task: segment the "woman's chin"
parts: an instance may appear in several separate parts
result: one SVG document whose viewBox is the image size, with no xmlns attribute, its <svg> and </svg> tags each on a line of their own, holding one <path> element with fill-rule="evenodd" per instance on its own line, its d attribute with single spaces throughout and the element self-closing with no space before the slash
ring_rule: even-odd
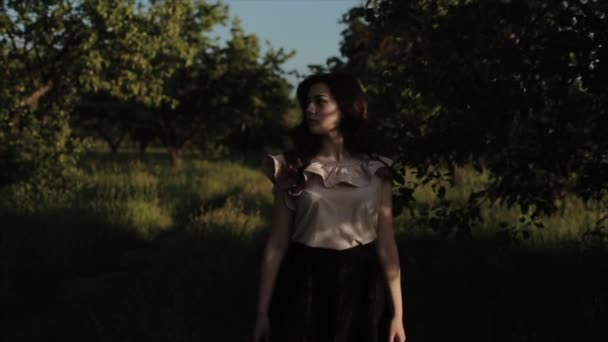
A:
<svg viewBox="0 0 608 342">
<path fill-rule="evenodd" d="M 332 131 L 325 128 L 315 124 L 309 124 L 308 128 L 310 133 L 314 135 L 326 135 L 330 133 Z"/>
<path fill-rule="evenodd" d="M 323 131 L 319 130 L 311 130 L 311 134 L 316 135 L 326 135 L 327 133 Z"/>
<path fill-rule="evenodd" d="M 317 135 L 321 133 L 318 131 L 320 131 L 318 126 L 314 125 L 309 125 L 309 132 L 312 134 Z"/>
</svg>

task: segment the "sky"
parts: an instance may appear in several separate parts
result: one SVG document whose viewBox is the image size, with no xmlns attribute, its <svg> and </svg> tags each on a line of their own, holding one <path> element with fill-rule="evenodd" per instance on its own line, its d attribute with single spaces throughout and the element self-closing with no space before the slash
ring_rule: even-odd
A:
<svg viewBox="0 0 608 342">
<path fill-rule="evenodd" d="M 353 7 L 361 4 L 361 0 L 218 0 L 229 6 L 229 14 L 231 18 L 235 16 L 239 17 L 245 33 L 250 34 L 254 33 L 259 37 L 262 53 L 266 50 L 266 39 L 274 50 L 282 47 L 287 51 L 296 50 L 296 55 L 283 65 L 283 70 L 295 69 L 304 74 L 309 74 L 308 64 L 325 64 L 326 59 L 332 56 L 341 56 L 339 50 L 339 44 L 341 40 L 341 33 L 346 25 L 338 23 L 343 14 Z M 219 36 L 223 42 L 229 37 L 229 25 L 225 27 L 219 27 L 210 34 L 213 36 Z M 294 76 L 288 76 L 289 80 L 295 88 L 299 80 Z M 214 4 L 219 1 L 209 1 Z"/>
</svg>

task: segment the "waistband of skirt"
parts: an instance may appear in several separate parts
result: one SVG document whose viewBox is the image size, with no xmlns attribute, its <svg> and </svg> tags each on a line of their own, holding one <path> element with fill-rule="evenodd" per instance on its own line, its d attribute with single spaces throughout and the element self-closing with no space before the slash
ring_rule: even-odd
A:
<svg viewBox="0 0 608 342">
<path fill-rule="evenodd" d="M 310 246 L 301 242 L 295 241 L 291 241 L 289 248 L 295 251 L 299 251 L 312 253 L 323 254 L 330 254 L 343 256 L 353 254 L 357 254 L 366 251 L 375 250 L 376 239 L 370 242 L 351 247 L 346 249 L 340 250 L 322 247 L 316 247 Z"/>
</svg>

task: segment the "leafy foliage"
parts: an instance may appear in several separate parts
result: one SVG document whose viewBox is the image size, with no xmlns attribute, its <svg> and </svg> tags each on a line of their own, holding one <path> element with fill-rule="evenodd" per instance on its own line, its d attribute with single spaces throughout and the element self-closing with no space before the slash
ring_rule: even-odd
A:
<svg viewBox="0 0 608 342">
<path fill-rule="evenodd" d="M 608 22 L 606 2 L 593 1 L 463 1 L 445 0 L 423 1 L 387 1 L 367 1 L 365 6 L 356 7 L 343 17 L 349 27 L 344 31 L 341 51 L 346 60 L 328 59 L 328 69 L 350 71 L 360 76 L 368 88 L 374 113 L 381 115 L 379 136 L 399 161 L 406 162 L 419 170 L 415 184 L 436 183 L 439 197 L 444 186 L 454 181 L 453 177 L 436 171 L 440 165 L 460 165 L 470 161 L 478 170 L 487 169 L 494 175 L 491 183 L 483 190 L 471 194 L 469 201 L 462 209 L 470 214 L 461 215 L 456 211 L 448 211 L 467 220 L 451 219 L 449 226 L 466 228 L 480 218 L 475 213 L 482 200 L 521 206 L 523 220 L 535 220 L 558 209 L 555 201 L 567 191 L 588 200 L 602 201 L 608 189 L 608 140 L 603 132 L 608 125 L 608 67 Z M 407 206 L 413 188 L 403 189 L 407 182 L 397 179 L 401 187 L 398 205 Z"/>
<path fill-rule="evenodd" d="M 230 142 L 230 138 L 259 129 L 269 122 L 276 122 L 287 109 L 289 87 L 279 66 L 294 54 L 271 49 L 262 57 L 256 35 L 244 34 L 237 19 L 233 23 L 232 38 L 225 48 L 207 35 L 214 26 L 224 23 L 228 17 L 227 6 L 221 3 L 211 4 L 204 0 L 152 1 L 144 5 L 134 0 L 34 1 L 0 1 L 0 61 L 2 65 L 0 87 L 0 187 L 12 187 L 24 183 L 22 193 L 44 194 L 40 189 L 63 189 L 76 170 L 77 152 L 89 146 L 85 138 L 94 136 L 102 137 L 115 152 L 127 136 L 140 139 L 141 152 L 154 137 L 161 141 L 177 165 L 181 164 L 182 150 L 195 141 L 200 147 L 215 142 Z"/>
</svg>

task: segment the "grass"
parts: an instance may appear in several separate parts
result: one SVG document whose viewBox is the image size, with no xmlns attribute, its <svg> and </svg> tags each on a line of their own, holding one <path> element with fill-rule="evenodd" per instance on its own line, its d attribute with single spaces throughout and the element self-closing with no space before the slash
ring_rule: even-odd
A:
<svg viewBox="0 0 608 342">
<path fill-rule="evenodd" d="M 23 216 L 3 206 L 0 248 L 2 319 L 0 326 L 4 334 L 52 300 L 65 280 L 117 269 L 121 254 L 134 247 L 148 246 L 146 266 L 129 273 L 129 279 L 112 298 L 84 304 L 70 314 L 66 327 L 57 333 L 65 340 L 114 341 L 148 340 L 171 341 L 248 341 L 253 324 L 260 260 L 271 219 L 271 185 L 257 169 L 255 162 L 246 163 L 204 160 L 197 156 L 189 156 L 183 170 L 175 171 L 163 153 L 151 153 L 142 158 L 130 153 L 115 155 L 99 153 L 83 157 L 79 182 L 84 185 L 69 207 L 39 206 L 46 209 Z M 494 237 L 500 220 L 516 221 L 519 213 L 499 206 L 482 208 L 485 224 L 476 228 L 474 240 L 445 240 L 405 212 L 394 220 L 404 277 L 404 292 L 410 341 L 436 341 L 467 335 L 471 341 L 553 341 L 577 338 L 593 333 L 589 340 L 600 341 L 608 332 L 598 324 L 608 308 L 608 285 L 601 275 L 607 268 L 605 251 L 597 250 L 591 253 L 576 242 L 590 227 L 593 216 L 582 203 L 576 202 L 573 214 L 566 217 L 554 216 L 543 219 L 547 228 L 532 231 L 530 239 L 517 246 L 506 246 Z M 459 201 L 465 200 L 470 191 L 483 185 L 488 176 L 467 169 L 461 184 L 447 191 L 448 198 Z M 415 194 L 420 207 L 432 205 L 434 200 L 430 188 L 420 188 Z"/>
<path fill-rule="evenodd" d="M 608 242 L 600 238 L 582 243 L 583 238 L 588 233 L 596 230 L 595 223 L 598 213 L 592 209 L 579 198 L 568 194 L 569 207 L 565 215 L 560 212 L 553 215 L 543 217 L 539 220 L 546 228 L 526 228 L 530 238 L 525 239 L 519 238 L 516 242 L 519 248 L 549 251 L 556 250 L 563 252 L 568 251 L 572 253 L 580 252 L 598 244 L 600 248 L 605 248 Z M 497 232 L 505 231 L 499 224 L 506 221 L 510 227 L 517 226 L 521 215 L 519 207 L 516 205 L 510 208 L 503 204 L 497 203 L 490 205 L 486 203 L 481 206 L 482 223 L 471 227 L 474 238 L 479 239 L 495 239 Z M 479 173 L 470 166 L 464 166 L 461 181 L 453 187 L 446 186 L 446 199 L 458 205 L 466 202 L 471 192 L 481 190 L 489 182 L 490 176 L 488 172 Z M 424 221 L 416 220 L 407 209 L 395 219 L 395 228 L 399 234 L 403 234 L 410 237 L 423 236 L 433 236 L 438 237 L 440 233 L 429 228 Z M 414 207 L 415 212 L 422 213 L 439 202 L 430 185 L 426 185 L 416 189 L 413 194 L 417 202 Z M 413 170 L 408 169 L 406 179 L 414 180 Z"/>
</svg>

